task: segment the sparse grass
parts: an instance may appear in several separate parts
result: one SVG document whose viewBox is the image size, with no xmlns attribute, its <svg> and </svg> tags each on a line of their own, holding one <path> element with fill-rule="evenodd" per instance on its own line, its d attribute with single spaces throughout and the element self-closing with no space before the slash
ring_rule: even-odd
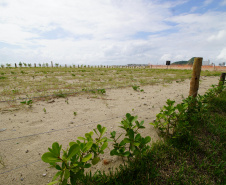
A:
<svg viewBox="0 0 226 185">
<path fill-rule="evenodd" d="M 4 96 L 4 100 L 9 100 L 15 97 L 16 94 L 17 97 L 23 97 L 27 94 L 38 96 L 45 94 L 46 95 L 52 95 L 54 91 L 56 92 L 60 90 L 62 91 L 62 94 L 67 93 L 80 92 L 82 88 L 92 89 L 90 88 L 96 89 L 115 88 L 123 86 L 130 86 L 135 85 L 139 86 L 144 85 L 151 85 L 163 83 L 171 83 L 172 81 L 176 81 L 180 82 L 191 77 L 191 70 L 159 69 L 150 69 L 146 68 L 144 69 L 134 68 L 136 69 L 128 68 L 74 68 L 54 67 L 56 68 L 43 67 L 29 68 L 23 67 L 21 68 L 0 68 L 0 87 L 2 88 L 0 92 L 0 101 Z M 222 72 L 212 71 L 202 71 L 202 76 L 213 76 L 220 75 Z M 18 93 L 12 92 L 17 86 Z"/>
</svg>

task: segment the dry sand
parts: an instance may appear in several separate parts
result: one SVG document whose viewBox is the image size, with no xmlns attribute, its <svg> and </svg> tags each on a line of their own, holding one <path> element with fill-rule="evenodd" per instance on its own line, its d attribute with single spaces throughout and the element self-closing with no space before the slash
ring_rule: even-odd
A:
<svg viewBox="0 0 226 185">
<path fill-rule="evenodd" d="M 3 167 L 0 163 L 0 184 L 4 185 L 27 184 L 37 185 L 42 184 L 46 184 L 50 182 L 56 170 L 48 168 L 48 164 L 41 161 L 42 154 L 48 151 L 47 149 L 52 143 L 56 141 L 63 145 L 63 148 L 68 147 L 68 143 L 75 140 L 79 136 L 84 136 L 84 134 L 91 131 L 95 128 L 97 124 L 107 127 L 106 137 L 110 137 L 110 132 L 114 130 L 119 134 L 122 130 L 118 127 L 120 122 L 127 112 L 133 115 L 138 115 L 138 120 L 144 120 L 146 128 L 140 132 L 145 136 L 150 135 L 153 142 L 159 139 L 157 134 L 153 127 L 148 123 L 152 122 L 158 112 L 159 113 L 160 109 L 165 103 L 167 99 L 172 99 L 179 103 L 183 98 L 188 96 L 190 80 L 186 80 L 183 82 L 163 85 L 145 86 L 141 88 L 145 91 L 141 92 L 134 91 L 131 87 L 120 89 L 107 89 L 106 95 L 97 98 L 92 95 L 79 95 L 72 97 L 68 97 L 68 105 L 64 98 L 55 99 L 51 104 L 46 101 L 36 101 L 30 109 L 25 107 L 15 111 L 0 111 L 0 129 L 7 129 L 0 132 L 0 155 L 6 167 Z M 102 161 L 92 168 L 93 171 L 97 169 L 108 171 L 110 169 L 118 166 L 122 161 L 118 158 L 109 156 L 110 151 L 106 148 L 106 153 L 101 158 L 111 161 L 108 165 L 104 165 Z M 201 81 L 200 85 L 199 94 L 202 94 L 214 84 L 218 83 L 219 77 L 201 77 Z M 78 112 L 75 117 L 73 112 Z M 1 102 L 0 107 L 5 105 Z M 45 114 L 43 108 L 47 109 Z"/>
</svg>

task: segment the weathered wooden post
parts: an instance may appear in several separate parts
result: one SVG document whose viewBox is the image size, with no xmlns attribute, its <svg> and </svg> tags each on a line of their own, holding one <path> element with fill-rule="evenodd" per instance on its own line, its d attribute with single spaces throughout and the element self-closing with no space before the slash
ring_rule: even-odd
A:
<svg viewBox="0 0 226 185">
<path fill-rule="evenodd" d="M 219 86 L 223 86 L 224 85 L 225 77 L 226 73 L 222 73 L 220 77 L 219 84 Z"/>
<path fill-rule="evenodd" d="M 15 62 L 15 68 L 17 68 L 17 64 Z"/>
<path fill-rule="evenodd" d="M 196 97 L 198 93 L 199 86 L 199 82 L 201 70 L 202 62 L 203 58 L 197 57 L 194 59 L 193 68 L 192 77 L 190 83 L 190 87 L 189 96 L 191 96 Z"/>
<path fill-rule="evenodd" d="M 67 65 L 65 63 L 65 68 L 67 68 Z"/>
<path fill-rule="evenodd" d="M 36 63 L 34 63 L 34 67 L 36 68 Z"/>
<path fill-rule="evenodd" d="M 53 69 L 53 62 L 51 60 L 51 66 Z"/>
</svg>

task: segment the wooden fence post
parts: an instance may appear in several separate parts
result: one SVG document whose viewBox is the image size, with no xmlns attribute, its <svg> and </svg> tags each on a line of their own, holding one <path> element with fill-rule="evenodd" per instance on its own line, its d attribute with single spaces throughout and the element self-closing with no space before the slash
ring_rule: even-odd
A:
<svg viewBox="0 0 226 185">
<path fill-rule="evenodd" d="M 198 93 L 199 85 L 199 81 L 201 70 L 202 62 L 203 58 L 197 57 L 194 59 L 193 68 L 192 77 L 190 83 L 190 87 L 189 96 L 191 96 L 196 97 Z"/>
<path fill-rule="evenodd" d="M 219 84 L 219 86 L 223 86 L 224 85 L 225 77 L 226 73 L 222 73 L 220 77 Z"/>
<path fill-rule="evenodd" d="M 51 66 L 53 69 L 53 62 L 51 60 Z"/>
<path fill-rule="evenodd" d="M 15 68 L 17 68 L 17 64 L 15 62 Z"/>
</svg>

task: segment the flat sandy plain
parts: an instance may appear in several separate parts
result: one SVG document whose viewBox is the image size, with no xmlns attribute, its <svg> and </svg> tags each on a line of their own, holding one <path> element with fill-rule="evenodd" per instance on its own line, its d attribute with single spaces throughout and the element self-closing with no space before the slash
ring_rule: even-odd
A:
<svg viewBox="0 0 226 185">
<path fill-rule="evenodd" d="M 68 147 L 68 143 L 75 140 L 80 136 L 84 136 L 84 134 L 93 130 L 97 124 L 107 127 L 106 137 L 110 137 L 110 132 L 114 130 L 119 134 L 122 130 L 118 127 L 121 120 L 125 117 L 126 113 L 130 113 L 138 116 L 139 121 L 144 120 L 146 128 L 141 131 L 142 135 L 147 136 L 151 136 L 153 142 L 157 141 L 159 138 L 154 128 L 149 123 L 155 119 L 155 115 L 159 113 L 160 109 L 165 103 L 167 99 L 172 99 L 179 103 L 184 98 L 188 96 L 190 81 L 191 80 L 187 79 L 182 81 L 174 81 L 170 83 L 140 86 L 145 92 L 134 91 L 132 87 L 119 88 L 113 89 L 106 89 L 106 95 L 78 94 L 64 98 L 57 98 L 45 100 L 34 101 L 32 107 L 22 106 L 16 108 L 7 107 L 7 102 L 1 102 L 0 123 L 0 129 L 5 130 L 0 132 L 0 152 L 1 160 L 4 166 L 0 164 L 0 184 L 8 185 L 15 184 L 46 184 L 50 182 L 57 170 L 48 168 L 48 164 L 41 161 L 42 154 L 46 152 L 53 142 L 58 142 L 63 145 L 64 150 Z M 98 169 L 106 172 L 110 169 L 117 167 L 122 163 L 121 159 L 114 156 L 110 156 L 110 149 L 106 149 L 105 153 L 100 159 L 106 159 L 111 162 L 105 166 L 102 161 L 91 168 L 93 172 Z M 218 84 L 219 76 L 201 76 L 200 83 L 199 94 L 203 94 L 210 88 L 212 84 Z M 78 112 L 75 117 L 73 112 Z M 46 113 L 42 110 L 46 108 Z M 112 148 L 110 144 L 108 148 Z"/>
</svg>

